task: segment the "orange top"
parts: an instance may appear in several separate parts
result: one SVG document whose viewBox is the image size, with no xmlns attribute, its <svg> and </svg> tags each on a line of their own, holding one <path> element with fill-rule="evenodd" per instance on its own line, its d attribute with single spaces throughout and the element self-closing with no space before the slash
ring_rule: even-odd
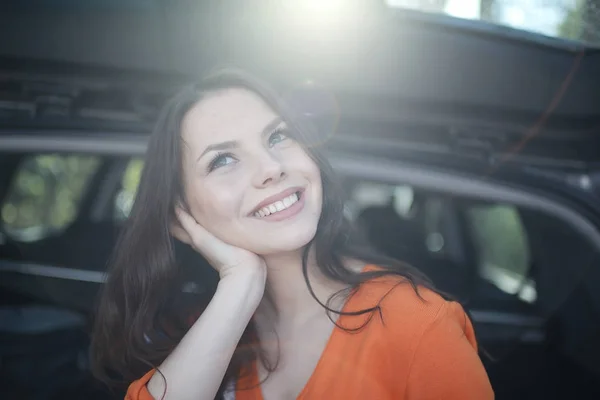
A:
<svg viewBox="0 0 600 400">
<path fill-rule="evenodd" d="M 410 284 L 397 277 L 381 277 L 365 283 L 346 303 L 343 311 L 355 311 L 375 306 L 381 298 L 381 319 L 378 312 L 367 325 L 356 334 L 335 328 L 313 373 L 297 399 L 301 400 L 318 399 L 403 399 L 486 400 L 493 399 L 494 395 L 489 380 L 477 353 L 477 346 L 472 325 L 459 303 L 446 301 L 433 292 L 423 288 L 418 289 L 422 299 L 417 296 Z M 251 374 L 238 381 L 235 400 L 263 400 L 255 366 Z M 152 375 L 151 371 L 141 379 L 132 383 L 126 396 L 127 400 L 152 400 L 145 386 Z M 366 320 L 367 316 L 340 316 L 337 323 L 346 328 L 356 328 Z"/>
</svg>

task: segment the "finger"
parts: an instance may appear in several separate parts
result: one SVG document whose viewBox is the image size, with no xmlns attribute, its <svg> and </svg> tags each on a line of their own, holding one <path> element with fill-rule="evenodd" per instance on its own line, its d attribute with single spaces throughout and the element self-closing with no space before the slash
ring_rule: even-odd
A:
<svg viewBox="0 0 600 400">
<path fill-rule="evenodd" d="M 227 268 L 231 268 L 239 265 L 260 262 L 255 255 L 240 248 L 233 247 L 215 236 L 207 230 L 200 224 L 188 213 L 177 206 L 176 215 L 180 226 L 176 226 L 173 230 L 174 234 L 181 236 L 184 241 L 189 239 L 190 245 L 198 252 L 203 255 L 208 262 L 220 273 Z"/>
<path fill-rule="evenodd" d="M 214 257 L 226 250 L 227 245 L 210 233 L 203 227 L 197 223 L 195 219 L 186 212 L 180 208 L 176 208 L 176 214 L 178 219 L 185 232 L 187 233 L 191 241 L 191 244 L 208 257 Z"/>
<path fill-rule="evenodd" d="M 180 241 L 189 245 L 191 245 L 192 241 L 189 235 L 181 226 L 175 224 L 171 224 L 170 231 L 171 235 Z"/>
<path fill-rule="evenodd" d="M 176 211 L 176 216 L 180 226 L 191 238 L 193 233 L 199 230 L 199 225 L 194 218 L 181 208 L 177 206 Z"/>
</svg>

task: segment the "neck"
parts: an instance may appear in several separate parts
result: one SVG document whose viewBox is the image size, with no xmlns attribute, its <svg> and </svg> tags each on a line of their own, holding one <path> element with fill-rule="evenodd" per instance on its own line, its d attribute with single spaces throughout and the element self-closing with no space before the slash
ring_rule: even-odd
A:
<svg viewBox="0 0 600 400">
<path fill-rule="evenodd" d="M 287 322 L 301 320 L 323 309 L 311 295 L 302 272 L 302 249 L 296 252 L 272 255 L 264 257 L 267 267 L 267 289 L 269 304 L 264 306 L 270 308 L 280 322 Z M 308 260 L 307 267 L 308 277 L 314 293 L 321 302 L 325 303 L 339 284 L 330 281 L 321 274 L 315 262 L 314 250 L 311 250 Z"/>
</svg>

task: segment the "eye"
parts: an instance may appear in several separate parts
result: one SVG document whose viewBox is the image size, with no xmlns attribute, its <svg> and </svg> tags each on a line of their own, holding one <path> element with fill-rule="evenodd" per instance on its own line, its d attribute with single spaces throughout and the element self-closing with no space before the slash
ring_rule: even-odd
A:
<svg viewBox="0 0 600 400">
<path fill-rule="evenodd" d="M 287 128 L 280 126 L 273 131 L 269 137 L 268 142 L 270 147 L 272 147 L 288 139 L 289 139 L 289 137 L 287 133 Z"/>
<path fill-rule="evenodd" d="M 208 167 L 208 171 L 210 172 L 218 168 L 220 168 L 228 165 L 232 163 L 237 161 L 233 155 L 229 153 L 218 153 L 212 160 L 209 164 Z"/>
</svg>

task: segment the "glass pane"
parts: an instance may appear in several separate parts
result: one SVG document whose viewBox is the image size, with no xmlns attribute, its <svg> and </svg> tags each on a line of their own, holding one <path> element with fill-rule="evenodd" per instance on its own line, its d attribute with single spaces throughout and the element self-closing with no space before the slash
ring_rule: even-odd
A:
<svg viewBox="0 0 600 400">
<path fill-rule="evenodd" d="M 127 219 L 131 211 L 136 194 L 140 179 L 144 163 L 142 158 L 137 158 L 130 161 L 126 169 L 121 182 L 121 186 L 115 197 L 114 208 L 115 212 L 114 218 L 119 221 Z"/>
<path fill-rule="evenodd" d="M 514 207 L 501 205 L 473 207 L 468 210 L 471 230 L 479 259 L 480 271 L 481 276 L 492 283 L 505 292 L 518 295 L 524 300 L 531 302 L 535 300 L 535 289 L 532 282 L 528 282 L 528 277 L 530 265 L 530 256 L 529 245 L 526 234 L 518 213 Z"/>
<path fill-rule="evenodd" d="M 19 240 L 28 241 L 37 240 L 50 234 L 64 229 L 72 223 L 76 217 L 80 203 L 94 174 L 97 170 L 100 163 L 99 158 L 93 156 L 46 154 L 27 157 L 18 169 L 2 208 L 1 218 L 4 229 L 8 234 Z"/>
<path fill-rule="evenodd" d="M 406 8 L 433 13 L 450 15 L 459 18 L 479 20 L 554 37 L 558 37 L 580 41 L 597 46 L 600 45 L 600 1 L 596 0 L 385 0 L 390 7 Z"/>
</svg>

